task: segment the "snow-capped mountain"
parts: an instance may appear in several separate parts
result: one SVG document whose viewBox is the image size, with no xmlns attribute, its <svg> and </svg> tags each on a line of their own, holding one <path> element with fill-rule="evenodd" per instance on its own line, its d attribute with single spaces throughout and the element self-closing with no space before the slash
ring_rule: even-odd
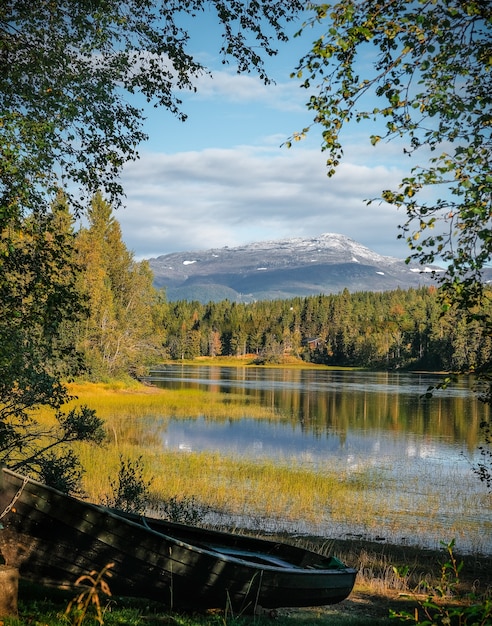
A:
<svg viewBox="0 0 492 626">
<path fill-rule="evenodd" d="M 205 302 L 226 299 L 243 302 L 333 293 L 337 293 L 346 288 L 350 291 L 383 291 L 400 287 L 404 289 L 433 283 L 432 268 L 423 268 L 406 264 L 404 260 L 380 255 L 344 235 L 326 233 L 317 237 L 286 239 L 258 242 L 232 248 L 227 247 L 200 251 L 167 254 L 148 260 L 158 287 L 166 287 L 168 300 L 193 299 Z"/>
</svg>

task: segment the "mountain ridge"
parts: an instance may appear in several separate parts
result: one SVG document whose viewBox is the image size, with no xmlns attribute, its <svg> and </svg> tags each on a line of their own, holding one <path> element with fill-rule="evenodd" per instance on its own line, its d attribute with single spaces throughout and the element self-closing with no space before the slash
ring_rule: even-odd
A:
<svg viewBox="0 0 492 626">
<path fill-rule="evenodd" d="M 315 237 L 300 237 L 261 241 L 234 247 L 212 248 L 207 250 L 182 252 L 166 254 L 147 260 L 154 274 L 154 285 L 166 288 L 168 300 L 197 300 L 204 302 L 227 299 L 239 302 L 279 299 L 339 292 L 346 288 L 350 291 L 381 291 L 433 284 L 433 271 L 440 271 L 439 267 L 420 267 L 414 264 L 406 264 L 404 260 L 379 254 L 348 237 L 337 233 L 324 233 Z"/>
</svg>

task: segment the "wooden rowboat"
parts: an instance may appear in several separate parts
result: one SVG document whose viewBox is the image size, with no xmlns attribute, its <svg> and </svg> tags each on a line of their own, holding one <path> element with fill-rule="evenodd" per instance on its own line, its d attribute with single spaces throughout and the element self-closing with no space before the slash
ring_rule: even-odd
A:
<svg viewBox="0 0 492 626">
<path fill-rule="evenodd" d="M 4 468 L 0 475 L 0 549 L 7 564 L 19 567 L 21 576 L 45 585 L 71 588 L 79 576 L 95 570 L 99 571 L 112 562 L 112 575 L 108 582 L 113 595 L 141 597 L 159 601 L 172 608 L 196 609 L 229 607 L 236 611 L 251 611 L 259 607 L 266 608 L 316 606 L 338 603 L 349 595 L 355 582 L 356 570 L 347 567 L 337 559 L 280 542 L 211 530 L 113 511 L 69 496 L 38 482 Z"/>
</svg>

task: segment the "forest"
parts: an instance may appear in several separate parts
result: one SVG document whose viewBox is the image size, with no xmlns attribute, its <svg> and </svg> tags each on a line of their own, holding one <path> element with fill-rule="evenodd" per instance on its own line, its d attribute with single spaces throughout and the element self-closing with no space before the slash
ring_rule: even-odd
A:
<svg viewBox="0 0 492 626">
<path fill-rule="evenodd" d="M 477 321 L 467 323 L 463 315 L 452 307 L 444 312 L 437 289 L 433 287 L 377 293 L 371 292 L 350 293 L 346 290 L 339 294 L 241 304 L 226 301 L 206 304 L 182 301 L 168 304 L 164 322 L 166 339 L 163 346 L 171 359 L 187 359 L 201 356 L 233 355 L 238 356 L 250 354 L 257 363 L 281 363 L 289 357 L 296 357 L 311 362 L 335 366 L 348 366 L 391 369 L 408 368 L 455 371 L 469 371 L 478 369 L 490 358 L 492 345 L 490 337 Z"/>
<path fill-rule="evenodd" d="M 205 304 L 195 301 L 167 302 L 164 291 L 154 289 L 152 273 L 146 261 L 137 262 L 122 240 L 121 231 L 110 205 L 99 195 L 95 195 L 88 212 L 88 224 L 75 232 L 66 206 L 62 203 L 55 209 L 59 239 L 64 228 L 73 240 L 75 290 L 84 307 L 77 320 L 66 322 L 60 343 L 75 341 L 77 357 L 66 363 L 60 349 L 60 358 L 67 373 L 97 380 L 127 375 L 138 378 L 144 375 L 149 367 L 165 360 L 179 360 L 218 356 L 249 357 L 252 362 L 281 364 L 293 359 L 326 365 L 391 369 L 408 368 L 447 371 L 476 371 L 491 358 L 492 339 L 480 323 L 480 315 L 473 321 L 467 320 L 464 313 L 453 307 L 445 308 L 437 287 L 377 292 L 343 293 L 241 304 L 226 300 Z"/>
</svg>

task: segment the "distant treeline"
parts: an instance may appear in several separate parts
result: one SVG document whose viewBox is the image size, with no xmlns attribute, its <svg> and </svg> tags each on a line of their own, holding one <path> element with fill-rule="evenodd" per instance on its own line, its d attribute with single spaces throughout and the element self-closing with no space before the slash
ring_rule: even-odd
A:
<svg viewBox="0 0 492 626">
<path fill-rule="evenodd" d="M 68 290 L 76 292 L 83 307 L 78 319 L 67 321 L 59 334 L 57 348 L 58 362 L 55 366 L 67 376 L 77 375 L 96 380 L 119 377 L 128 374 L 139 377 L 145 374 L 149 367 L 167 359 L 191 359 L 201 356 L 234 356 L 251 355 L 259 363 L 281 363 L 293 357 L 321 364 L 394 369 L 410 367 L 438 370 L 464 370 L 477 368 L 490 359 L 491 340 L 478 321 L 468 325 L 462 313 L 450 309 L 444 313 L 436 288 L 350 293 L 346 290 L 337 295 L 326 295 L 240 304 L 226 300 L 205 304 L 195 301 L 167 302 L 164 292 L 154 289 L 152 273 L 147 262 L 137 262 L 122 240 L 120 227 L 109 206 L 100 195 L 95 195 L 88 211 L 88 225 L 75 232 L 67 205 L 62 201 L 53 207 L 52 224 L 53 235 L 43 237 L 43 255 L 61 256 L 71 270 L 52 277 Z M 13 281 L 22 286 L 29 278 L 20 265 Z M 37 338 L 41 333 L 38 314 L 28 331 Z M 20 253 L 30 240 L 25 237 L 19 244 Z M 76 356 L 66 348 L 71 345 L 76 345 Z M 56 301 L 53 310 L 61 315 Z"/>
<path fill-rule="evenodd" d="M 327 295 L 241 304 L 226 301 L 204 304 L 197 302 L 181 301 L 167 304 L 167 313 L 164 317 L 166 339 L 164 345 L 169 357 L 176 360 L 207 356 L 252 354 L 258 363 L 281 362 L 290 355 L 312 362 L 330 365 L 393 368 L 415 367 L 436 370 L 466 370 L 476 368 L 489 359 L 492 347 L 491 339 L 478 323 L 467 324 L 462 314 L 452 309 L 444 312 L 435 287 L 374 293 L 366 292 L 350 293 L 346 290 L 337 295 Z"/>
</svg>

